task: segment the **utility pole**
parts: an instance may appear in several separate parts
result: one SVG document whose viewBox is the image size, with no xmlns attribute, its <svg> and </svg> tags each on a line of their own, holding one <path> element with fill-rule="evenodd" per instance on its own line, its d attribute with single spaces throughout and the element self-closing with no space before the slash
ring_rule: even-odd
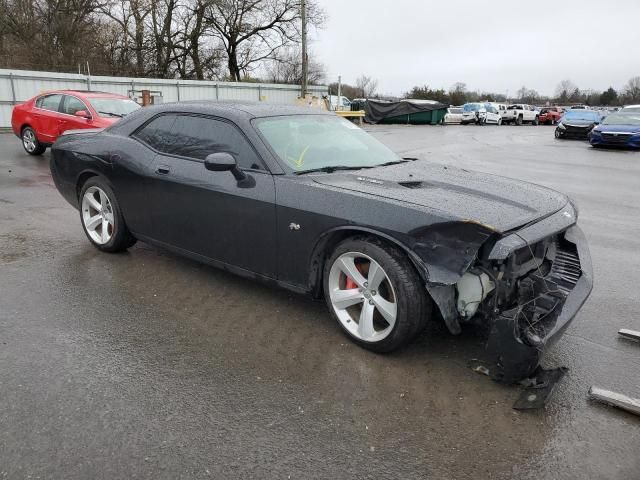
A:
<svg viewBox="0 0 640 480">
<path fill-rule="evenodd" d="M 307 43 L 307 29 L 306 6 L 306 0 L 301 0 L 301 9 L 302 31 L 302 94 L 302 98 L 306 98 L 307 88 L 308 66 Z"/>
</svg>

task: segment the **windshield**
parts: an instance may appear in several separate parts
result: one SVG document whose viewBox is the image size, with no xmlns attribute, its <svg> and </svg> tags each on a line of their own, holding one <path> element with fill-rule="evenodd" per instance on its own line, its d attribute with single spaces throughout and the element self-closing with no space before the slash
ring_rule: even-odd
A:
<svg viewBox="0 0 640 480">
<path fill-rule="evenodd" d="M 376 166 L 402 160 L 388 148 L 363 130 L 346 119 L 329 115 L 295 115 L 293 116 L 267 117 L 255 121 L 255 126 L 281 161 L 296 172 L 329 167 L 340 167 L 363 168 Z"/>
<path fill-rule="evenodd" d="M 122 117 L 140 108 L 140 106 L 135 102 L 129 99 L 121 98 L 111 98 L 107 97 L 103 98 L 89 98 L 88 100 L 101 117 Z"/>
<path fill-rule="evenodd" d="M 480 104 L 474 103 L 468 103 L 470 104 L 465 104 L 463 107 L 463 111 L 466 112 L 474 112 L 480 110 Z"/>
<path fill-rule="evenodd" d="M 562 116 L 562 121 L 584 121 L 595 122 L 600 121 L 601 117 L 597 112 L 586 110 L 569 110 Z"/>
<path fill-rule="evenodd" d="M 602 123 L 605 125 L 625 125 L 640 126 L 640 110 L 636 113 L 618 113 L 609 115 Z"/>
</svg>

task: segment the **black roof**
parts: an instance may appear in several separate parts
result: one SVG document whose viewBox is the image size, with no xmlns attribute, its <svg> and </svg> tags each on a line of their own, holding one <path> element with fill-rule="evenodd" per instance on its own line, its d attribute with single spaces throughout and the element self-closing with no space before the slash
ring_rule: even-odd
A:
<svg viewBox="0 0 640 480">
<path fill-rule="evenodd" d="M 166 111 L 187 112 L 209 114 L 224 114 L 227 116 L 240 116 L 246 118 L 253 118 L 285 115 L 316 114 L 328 114 L 329 112 L 305 106 L 271 104 L 263 102 L 216 101 L 214 100 L 196 100 L 163 104 L 152 107 L 155 111 Z"/>
<path fill-rule="evenodd" d="M 198 100 L 161 104 L 144 107 L 130 114 L 110 127 L 109 131 L 125 135 L 129 135 L 148 120 L 156 115 L 163 113 L 186 113 L 208 115 L 224 118 L 232 121 L 242 128 L 248 128 L 251 120 L 255 118 L 291 115 L 330 115 L 334 113 L 305 106 L 271 104 L 263 102 L 239 102 L 207 100 Z"/>
</svg>

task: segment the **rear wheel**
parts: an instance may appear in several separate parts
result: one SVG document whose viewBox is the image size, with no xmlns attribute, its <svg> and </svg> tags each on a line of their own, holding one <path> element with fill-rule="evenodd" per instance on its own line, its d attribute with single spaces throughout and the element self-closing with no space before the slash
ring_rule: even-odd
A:
<svg viewBox="0 0 640 480">
<path fill-rule="evenodd" d="M 539 118 L 537 115 L 532 123 L 536 126 L 539 125 Z"/>
<path fill-rule="evenodd" d="M 101 251 L 110 252 L 116 252 L 125 250 L 134 244 L 136 240 L 129 231 L 125 223 L 114 193 L 106 181 L 98 177 L 92 177 L 86 181 L 81 190 L 80 197 L 80 215 L 83 228 L 90 242 Z"/>
<path fill-rule="evenodd" d="M 325 299 L 331 313 L 348 337 L 363 347 L 376 352 L 389 352 L 397 349 L 411 341 L 424 327 L 431 311 L 431 305 L 417 272 L 403 252 L 372 237 L 359 237 L 345 240 L 338 246 L 325 264 L 324 277 L 324 287 Z"/>
<path fill-rule="evenodd" d="M 36 156 L 43 154 L 46 149 L 38 140 L 35 131 L 30 127 L 24 127 L 21 133 L 21 137 L 24 149 L 28 154 Z"/>
<path fill-rule="evenodd" d="M 516 125 L 521 126 L 523 122 L 523 118 L 522 116 L 518 116 L 515 121 Z"/>
</svg>

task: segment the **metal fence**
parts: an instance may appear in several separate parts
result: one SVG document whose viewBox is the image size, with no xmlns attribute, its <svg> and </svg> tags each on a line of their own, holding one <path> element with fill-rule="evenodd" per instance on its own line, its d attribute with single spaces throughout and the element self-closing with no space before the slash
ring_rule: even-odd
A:
<svg viewBox="0 0 640 480">
<path fill-rule="evenodd" d="M 188 100 L 226 100 L 259 101 L 280 104 L 294 104 L 300 93 L 300 87 L 293 85 L 187 80 L 90 76 L 75 74 L 0 69 L 0 128 L 10 127 L 11 114 L 13 106 L 45 91 L 63 89 L 74 89 L 102 91 L 130 96 L 132 92 L 138 93 L 142 90 L 151 90 L 154 94 L 154 101 L 163 103 Z M 309 86 L 308 93 L 319 97 L 328 94 L 328 86 Z"/>
</svg>

